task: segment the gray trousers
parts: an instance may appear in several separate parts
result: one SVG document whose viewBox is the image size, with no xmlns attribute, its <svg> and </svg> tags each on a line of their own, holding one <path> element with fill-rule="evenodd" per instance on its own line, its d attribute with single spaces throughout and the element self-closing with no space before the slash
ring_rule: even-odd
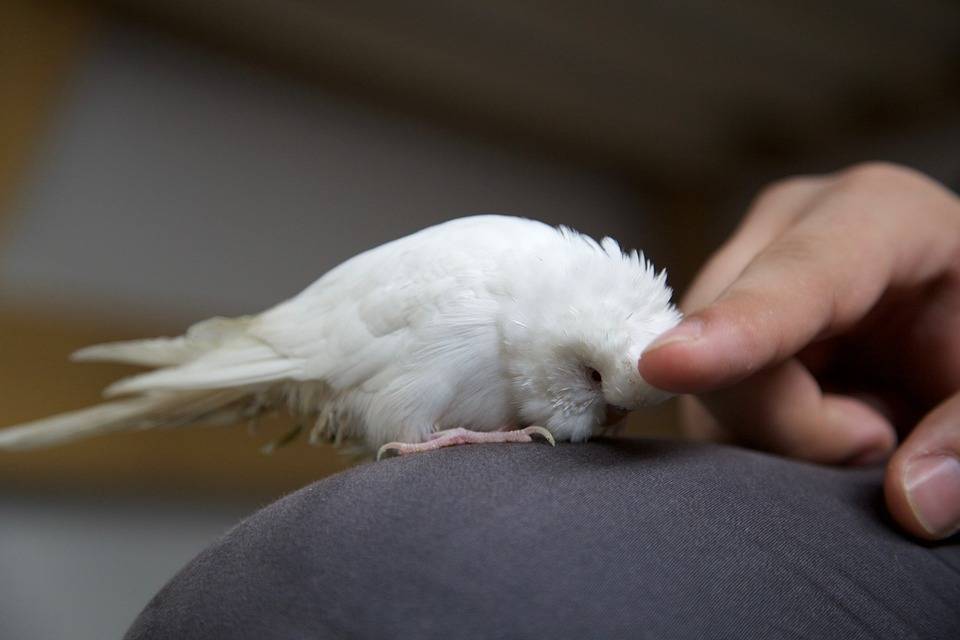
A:
<svg viewBox="0 0 960 640">
<path fill-rule="evenodd" d="M 735 448 L 654 441 L 598 441 L 585 444 L 470 445 L 364 465 L 307 487 L 254 514 L 193 560 L 152 600 L 128 632 L 127 639 L 474 638 L 839 638 L 901 638 L 960 639 L 960 537 L 933 546 L 908 539 L 893 526 L 883 509 L 880 469 L 841 469 L 810 465 Z"/>
</svg>

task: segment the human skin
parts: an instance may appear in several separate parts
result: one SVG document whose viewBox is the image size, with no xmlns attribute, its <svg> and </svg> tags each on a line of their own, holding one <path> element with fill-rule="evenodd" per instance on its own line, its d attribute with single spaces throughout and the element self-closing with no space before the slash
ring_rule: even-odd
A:
<svg viewBox="0 0 960 640">
<path fill-rule="evenodd" d="M 681 400 L 684 430 L 691 438 L 732 441 L 819 463 L 858 464 L 886 462 L 885 497 L 891 516 L 908 532 L 924 539 L 942 539 L 960 530 L 960 201 L 955 194 L 917 171 L 891 164 L 869 162 L 829 175 L 791 178 L 770 186 L 757 197 L 736 232 L 705 264 L 682 302 L 686 320 L 651 344 L 640 360 L 640 373 L 653 386 L 687 395 Z"/>
</svg>

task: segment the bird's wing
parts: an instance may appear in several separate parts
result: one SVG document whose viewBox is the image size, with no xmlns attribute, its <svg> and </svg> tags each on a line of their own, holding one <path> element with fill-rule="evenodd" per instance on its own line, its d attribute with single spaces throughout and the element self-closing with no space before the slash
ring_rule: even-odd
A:
<svg viewBox="0 0 960 640">
<path fill-rule="evenodd" d="M 504 251 L 519 249 L 531 235 L 555 232 L 548 226 L 528 220 L 498 216 L 479 216 L 443 223 L 363 253 L 338 266 L 295 297 L 255 317 L 234 321 L 203 322 L 183 339 L 142 344 L 107 346 L 79 354 L 83 357 L 122 357 L 127 361 L 166 363 L 192 354 L 175 365 L 119 381 L 108 389 L 108 396 L 157 390 L 178 390 L 260 386 L 285 380 L 302 381 L 322 380 L 338 391 L 363 386 L 369 392 L 411 362 L 406 356 L 426 344 L 432 349 L 457 348 L 458 333 L 489 321 L 490 277 Z M 431 321 L 443 312 L 454 325 L 439 333 Z"/>
<path fill-rule="evenodd" d="M 105 390 L 105 395 L 109 397 L 143 392 L 239 388 L 252 388 L 298 377 L 303 368 L 303 361 L 282 356 L 274 349 L 258 340 L 244 336 L 225 341 L 218 346 L 184 363 L 121 379 Z"/>
<path fill-rule="evenodd" d="M 360 386 L 369 392 L 390 384 L 403 369 L 422 384 L 405 394 L 413 404 L 423 403 L 423 360 L 444 362 L 462 369 L 477 365 L 480 351 L 496 352 L 496 345 L 489 342 L 495 309 L 496 277 L 504 252 L 519 251 L 554 232 L 550 227 L 533 221 L 495 216 L 455 219 L 359 255 L 326 274 L 301 294 L 256 317 L 230 319 L 216 318 L 195 325 L 185 336 L 93 346 L 75 354 L 80 360 L 113 360 L 162 368 L 121 380 L 108 389 L 108 395 L 145 394 L 11 428 L 0 433 L 0 449 L 47 445 L 97 433 L 150 426 L 175 425 L 241 415 L 247 412 L 249 395 L 283 381 L 322 380 L 337 390 Z M 450 384 L 440 367 L 432 367 L 426 380 L 432 385 Z M 442 322 L 430 322 L 442 315 Z"/>
<path fill-rule="evenodd" d="M 430 228 L 359 255 L 337 267 L 298 296 L 260 315 L 250 331 L 287 357 L 304 360 L 307 379 L 324 379 L 337 390 L 365 385 L 365 389 L 391 378 L 390 373 L 410 364 L 406 356 L 430 344 L 438 338 L 434 321 L 442 314 L 445 322 L 466 328 L 489 322 L 490 276 L 498 267 L 498 258 L 506 251 L 523 246 L 523 236 L 532 233 L 555 233 L 549 226 L 528 220 L 498 216 L 481 216 L 459 219 Z M 443 331 L 450 341 L 456 340 L 456 329 Z"/>
<path fill-rule="evenodd" d="M 163 367 L 186 364 L 206 354 L 239 337 L 243 337 L 250 322 L 250 317 L 231 318 L 214 317 L 195 324 L 184 335 L 171 338 L 156 338 L 98 344 L 80 349 L 72 354 L 71 359 L 75 361 L 100 361 L 117 362 L 152 367 Z"/>
</svg>

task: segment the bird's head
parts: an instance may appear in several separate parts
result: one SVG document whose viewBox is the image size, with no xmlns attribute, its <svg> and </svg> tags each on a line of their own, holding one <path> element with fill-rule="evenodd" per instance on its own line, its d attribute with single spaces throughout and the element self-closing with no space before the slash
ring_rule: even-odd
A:
<svg viewBox="0 0 960 640">
<path fill-rule="evenodd" d="M 504 348 L 515 397 L 524 422 L 545 426 L 558 437 L 582 441 L 603 427 L 615 423 L 635 408 L 665 400 L 669 395 L 648 385 L 637 370 L 641 353 L 658 335 L 679 323 L 680 314 L 671 303 L 664 272 L 657 274 L 649 263 L 635 252 L 624 254 L 613 240 L 605 238 L 601 245 L 584 236 L 568 232 L 563 233 L 572 250 L 552 260 L 554 264 L 533 269 L 515 293 L 515 300 L 503 322 Z"/>
</svg>

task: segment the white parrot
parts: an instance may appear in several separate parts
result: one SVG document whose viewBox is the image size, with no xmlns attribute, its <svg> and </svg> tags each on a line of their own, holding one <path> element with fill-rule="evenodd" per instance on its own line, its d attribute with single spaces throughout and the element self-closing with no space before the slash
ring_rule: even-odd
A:
<svg viewBox="0 0 960 640">
<path fill-rule="evenodd" d="M 515 217 L 488 215 L 457 219 L 428 228 L 357 255 L 325 274 L 300 294 L 256 316 L 208 319 L 191 327 L 184 336 L 96 345 L 73 354 L 75 360 L 124 362 L 156 368 L 152 371 L 120 380 L 104 391 L 119 400 L 1 430 L 0 449 L 26 449 L 117 430 L 255 419 L 261 413 L 285 408 L 310 428 L 310 440 L 351 441 L 378 455 L 406 454 L 460 443 L 547 440 L 583 441 L 623 413 L 668 397 L 642 380 L 637 365 L 643 350 L 657 335 L 679 323 L 680 314 L 671 303 L 665 276 L 635 251 L 624 253 L 610 237 L 599 243 L 573 230 Z"/>
</svg>

